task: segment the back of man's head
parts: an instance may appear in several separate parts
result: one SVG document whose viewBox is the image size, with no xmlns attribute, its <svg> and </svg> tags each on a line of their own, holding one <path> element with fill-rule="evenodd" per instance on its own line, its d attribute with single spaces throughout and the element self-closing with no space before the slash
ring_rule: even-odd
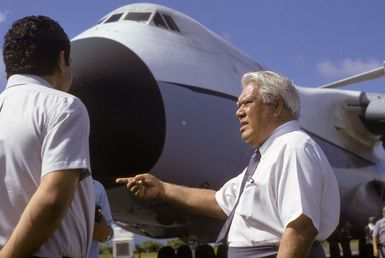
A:
<svg viewBox="0 0 385 258">
<path fill-rule="evenodd" d="M 28 16 L 14 22 L 4 38 L 3 53 L 4 62 L 6 67 L 7 78 L 14 74 L 52 75 L 57 65 L 60 51 L 64 51 L 66 64 L 69 65 L 70 53 L 70 42 L 67 35 L 59 24 L 50 18 L 45 16 Z"/>
</svg>

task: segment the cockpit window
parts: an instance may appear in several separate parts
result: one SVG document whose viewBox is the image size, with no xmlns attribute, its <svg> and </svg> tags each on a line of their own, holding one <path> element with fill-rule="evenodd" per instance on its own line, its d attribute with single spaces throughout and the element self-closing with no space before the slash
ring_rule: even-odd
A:
<svg viewBox="0 0 385 258">
<path fill-rule="evenodd" d="M 168 29 L 168 28 L 165 22 L 162 17 L 159 13 L 156 13 L 153 19 L 154 22 L 156 26 L 161 26 L 167 29 Z"/>
<path fill-rule="evenodd" d="M 140 22 L 144 22 L 148 21 L 148 20 L 151 15 L 151 13 L 145 12 L 147 13 L 130 12 L 129 14 L 128 12 L 124 19 L 125 20 L 130 20 Z"/>
<path fill-rule="evenodd" d="M 150 19 L 151 17 L 151 22 L 148 23 L 150 26 L 151 24 L 164 29 L 169 30 L 176 32 L 180 32 L 179 28 L 172 17 L 169 15 L 157 12 L 156 11 L 152 17 L 153 13 L 149 12 L 131 12 L 125 13 L 121 12 L 123 13 L 117 13 L 110 16 L 111 17 L 101 19 L 97 24 L 115 22 L 120 20 L 133 21 L 147 23 Z"/>
<path fill-rule="evenodd" d="M 163 15 L 163 16 L 165 19 L 170 29 L 175 31 L 180 32 L 179 28 L 178 27 L 174 21 L 171 16 L 167 15 Z"/>
<path fill-rule="evenodd" d="M 104 23 L 107 23 L 114 22 L 119 20 L 123 13 L 117 13 L 119 14 L 115 14 L 108 18 Z"/>
</svg>

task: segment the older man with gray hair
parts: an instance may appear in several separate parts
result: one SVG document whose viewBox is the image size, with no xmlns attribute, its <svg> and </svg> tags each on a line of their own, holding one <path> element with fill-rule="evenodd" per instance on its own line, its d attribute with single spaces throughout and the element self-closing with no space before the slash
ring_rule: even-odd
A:
<svg viewBox="0 0 385 258">
<path fill-rule="evenodd" d="M 290 80 L 276 73 L 268 71 L 259 71 L 245 74 L 242 79 L 242 91 L 238 99 L 236 115 L 239 119 L 242 140 L 252 146 L 255 150 L 248 167 L 236 177 L 230 180 L 218 191 L 180 186 L 161 181 L 150 174 L 143 174 L 130 178 L 119 178 L 116 182 L 126 184 L 130 191 L 143 198 L 158 198 L 178 205 L 201 214 L 227 219 L 218 237 L 219 242 L 228 241 L 228 258 L 255 257 L 278 257 L 283 258 L 298 257 L 326 257 L 319 243 L 330 235 L 338 224 L 340 207 L 338 186 L 332 169 L 322 150 L 310 136 L 301 130 L 297 120 L 300 112 L 300 105 L 298 93 Z"/>
</svg>

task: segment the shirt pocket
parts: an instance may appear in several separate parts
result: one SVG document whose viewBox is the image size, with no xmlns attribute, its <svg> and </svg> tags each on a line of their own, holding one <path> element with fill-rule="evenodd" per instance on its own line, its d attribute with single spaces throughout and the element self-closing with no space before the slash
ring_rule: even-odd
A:
<svg viewBox="0 0 385 258">
<path fill-rule="evenodd" d="M 253 218 L 253 213 L 255 213 L 255 205 L 260 201 L 257 187 L 254 181 L 250 179 L 246 182 L 246 183 L 242 194 L 239 201 L 236 211 L 237 214 L 243 217 L 248 220 Z"/>
<path fill-rule="evenodd" d="M 276 201 L 274 195 L 269 186 L 270 185 L 266 179 L 256 178 L 258 179 L 249 180 L 246 184 L 245 188 L 238 205 L 236 212 L 237 214 L 245 219 L 250 226 L 254 226 L 261 230 L 264 230 L 270 232 L 278 232 L 281 227 L 281 223 L 279 218 L 277 209 L 275 206 Z"/>
</svg>

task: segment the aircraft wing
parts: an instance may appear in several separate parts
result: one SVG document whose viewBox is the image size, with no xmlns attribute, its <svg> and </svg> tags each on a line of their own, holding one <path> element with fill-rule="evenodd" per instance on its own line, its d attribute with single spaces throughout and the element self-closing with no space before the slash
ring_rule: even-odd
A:
<svg viewBox="0 0 385 258">
<path fill-rule="evenodd" d="M 352 84 L 357 83 L 364 81 L 376 79 L 385 75 L 385 64 L 384 62 L 384 66 L 373 69 L 369 71 L 358 74 L 338 81 L 323 85 L 319 88 L 337 88 Z"/>
</svg>

